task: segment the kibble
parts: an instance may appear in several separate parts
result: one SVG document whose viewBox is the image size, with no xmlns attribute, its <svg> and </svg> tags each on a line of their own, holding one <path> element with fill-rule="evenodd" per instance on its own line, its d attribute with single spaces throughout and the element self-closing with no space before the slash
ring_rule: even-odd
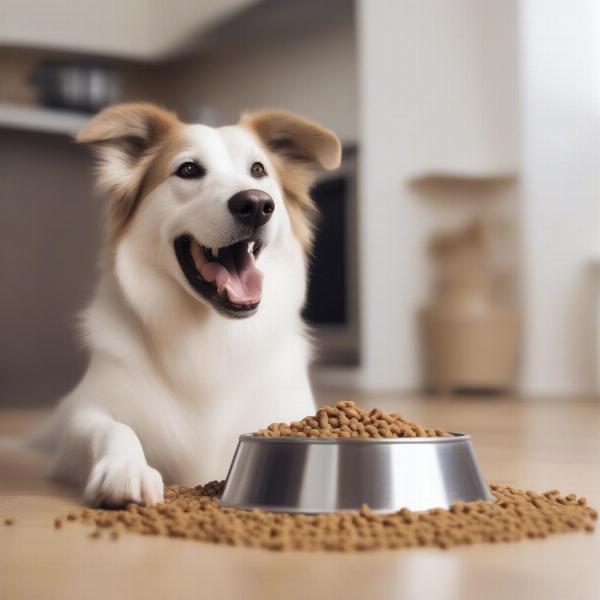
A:
<svg viewBox="0 0 600 600">
<path fill-rule="evenodd" d="M 164 502 L 152 507 L 130 504 L 123 510 L 87 509 L 69 512 L 65 521 L 76 521 L 95 527 L 88 537 L 98 539 L 104 530 L 114 542 L 124 533 L 181 538 L 211 543 L 258 548 L 275 551 L 363 551 L 428 546 L 446 549 L 457 545 L 508 542 L 545 537 L 549 535 L 573 531 L 593 532 L 598 513 L 587 504 L 587 499 L 571 493 L 564 496 L 556 489 L 540 494 L 530 490 L 524 491 L 508 486 L 492 485 L 491 490 L 497 501 L 456 502 L 446 510 L 438 508 L 416 513 L 405 508 L 393 514 L 377 514 L 366 503 L 356 512 L 310 515 L 266 512 L 258 509 L 247 511 L 221 507 L 217 501 L 225 483 L 215 481 L 194 487 L 171 486 L 166 489 Z M 260 437 L 351 438 L 445 437 L 453 435 L 439 428 L 430 428 L 405 419 L 398 413 L 386 414 L 380 409 L 364 410 L 351 401 L 342 401 L 334 407 L 325 406 L 312 415 L 291 423 L 273 423 L 253 434 Z M 55 519 L 55 528 L 63 528 L 64 518 Z M 15 519 L 4 519 L 7 525 L 13 524 Z"/>
<path fill-rule="evenodd" d="M 7 526 L 11 526 L 15 524 L 15 518 L 13 517 L 6 517 L 4 520 L 4 524 Z"/>
<path fill-rule="evenodd" d="M 319 409 L 315 415 L 308 416 L 300 421 L 289 423 L 273 423 L 267 427 L 254 433 L 257 437 L 298 437 L 331 438 L 363 438 L 424 437 L 447 437 L 452 434 L 438 428 L 427 428 L 418 423 L 412 422 L 405 419 L 399 413 L 385 414 L 378 408 L 367 411 L 359 407 L 352 401 L 342 401 L 337 403 L 335 407 L 326 406 Z"/>
<path fill-rule="evenodd" d="M 363 551 L 406 548 L 417 546 L 435 546 L 444 549 L 461 544 L 514 542 L 528 538 L 535 539 L 554 534 L 576 531 L 593 532 L 598 513 L 574 494 L 563 496 L 555 490 L 541 494 L 531 491 L 524 491 L 508 486 L 492 485 L 491 490 L 497 501 L 456 502 L 447 510 L 437 508 L 422 512 L 414 512 L 404 508 L 392 514 L 377 514 L 366 504 L 357 512 L 312 515 L 265 512 L 257 509 L 246 511 L 220 507 L 217 501 L 225 483 L 216 481 L 194 488 L 174 486 L 166 488 L 165 501 L 151 508 L 131 504 L 122 510 L 87 509 L 73 515 L 71 519 L 95 527 L 89 537 L 98 539 L 105 530 L 112 540 L 118 540 L 124 532 L 156 536 L 166 536 L 233 546 L 244 546 L 276 551 Z"/>
</svg>

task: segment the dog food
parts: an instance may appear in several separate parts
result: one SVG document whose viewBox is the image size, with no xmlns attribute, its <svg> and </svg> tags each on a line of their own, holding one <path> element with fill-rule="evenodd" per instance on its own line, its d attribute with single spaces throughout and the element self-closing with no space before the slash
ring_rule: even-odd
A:
<svg viewBox="0 0 600 600">
<path fill-rule="evenodd" d="M 266 428 L 254 433 L 255 436 L 266 437 L 304 437 L 327 438 L 383 438 L 406 437 L 434 437 L 449 436 L 450 434 L 440 429 L 427 428 L 417 423 L 405 420 L 399 413 L 384 414 L 381 409 L 376 408 L 368 412 L 359 407 L 352 401 L 342 401 L 337 403 L 335 407 L 326 406 L 318 410 L 316 415 L 306 417 L 300 421 L 289 423 L 273 423 Z"/>
<path fill-rule="evenodd" d="M 172 486 L 167 488 L 164 502 L 152 507 L 143 507 L 132 504 L 123 510 L 88 509 L 68 514 L 67 521 L 79 521 L 96 527 L 88 536 L 99 539 L 105 533 L 113 540 L 118 539 L 122 532 L 183 538 L 211 543 L 262 548 L 275 551 L 363 551 L 425 546 L 436 546 L 444 549 L 456 545 L 518 541 L 527 538 L 543 538 L 549 535 L 573 531 L 593 532 L 598 513 L 588 506 L 585 498 L 570 494 L 563 497 L 556 489 L 542 494 L 493 484 L 490 489 L 498 501 L 456 502 L 448 510 L 434 509 L 423 512 L 414 512 L 404 509 L 392 514 L 375 514 L 365 505 L 357 512 L 311 515 L 270 513 L 259 510 L 246 511 L 220 507 L 217 500 L 225 482 L 213 482 L 195 488 Z"/>
</svg>

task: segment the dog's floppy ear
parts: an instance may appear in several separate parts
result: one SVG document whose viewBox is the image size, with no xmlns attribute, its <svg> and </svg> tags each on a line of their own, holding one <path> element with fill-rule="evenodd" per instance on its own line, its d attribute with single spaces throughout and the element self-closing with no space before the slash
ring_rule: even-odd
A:
<svg viewBox="0 0 600 600">
<path fill-rule="evenodd" d="M 97 169 L 98 186 L 108 197 L 108 224 L 111 235 L 121 230 L 133 213 L 148 167 L 154 156 L 154 150 L 173 128 L 180 124 L 175 115 L 154 105 L 145 103 L 117 104 L 105 109 L 89 121 L 78 134 L 76 142 L 90 145 L 98 160 Z"/>
<path fill-rule="evenodd" d="M 310 250 L 313 238 L 314 222 L 317 209 L 308 192 L 318 171 L 323 169 L 330 170 L 337 168 L 341 160 L 341 144 L 335 133 L 309 120 L 285 111 L 277 110 L 267 110 L 262 112 L 243 114 L 239 124 L 254 132 L 261 142 L 270 152 L 274 158 L 273 162 L 281 184 L 295 235 L 306 250 Z"/>
<path fill-rule="evenodd" d="M 278 110 L 267 110 L 260 112 L 242 115 L 241 124 L 254 130 L 263 143 L 273 152 L 285 160 L 294 161 L 324 169 L 330 170 L 338 167 L 341 159 L 341 144 L 336 134 L 314 122 L 286 111 Z"/>
</svg>

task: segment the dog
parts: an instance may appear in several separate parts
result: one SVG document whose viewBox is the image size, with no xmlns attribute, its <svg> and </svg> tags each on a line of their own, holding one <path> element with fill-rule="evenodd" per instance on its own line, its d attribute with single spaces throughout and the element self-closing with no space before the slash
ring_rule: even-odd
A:
<svg viewBox="0 0 600 600">
<path fill-rule="evenodd" d="M 287 421 L 315 411 L 308 373 L 310 346 L 300 314 L 305 298 L 307 256 L 310 250 L 315 207 L 308 193 L 318 171 L 335 169 L 341 161 L 341 144 L 334 132 L 286 111 L 270 110 L 242 115 L 238 124 L 219 128 L 181 122 L 174 114 L 149 103 L 113 105 L 92 118 L 79 134 L 76 141 L 90 146 L 97 159 L 97 178 L 106 210 L 99 280 L 93 300 L 81 316 L 81 328 L 91 359 L 82 380 L 62 401 L 32 443 L 52 455 L 50 476 L 80 485 L 86 504 L 118 507 L 131 502 L 150 506 L 162 500 L 165 482 L 192 485 L 225 477 L 239 433 L 252 432 L 272 421 Z"/>
</svg>

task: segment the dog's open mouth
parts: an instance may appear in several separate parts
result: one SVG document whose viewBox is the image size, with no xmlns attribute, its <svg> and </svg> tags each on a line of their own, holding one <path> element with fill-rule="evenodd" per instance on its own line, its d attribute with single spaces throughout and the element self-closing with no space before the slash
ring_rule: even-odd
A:
<svg viewBox="0 0 600 600">
<path fill-rule="evenodd" d="M 256 266 L 256 261 L 262 249 L 261 241 L 254 239 L 247 239 L 225 247 L 210 249 L 200 244 L 191 235 L 182 235 L 175 239 L 174 244 L 175 253 L 181 268 L 191 286 L 219 310 L 229 316 L 241 317 L 249 316 L 255 312 L 261 300 L 263 274 Z"/>
</svg>

